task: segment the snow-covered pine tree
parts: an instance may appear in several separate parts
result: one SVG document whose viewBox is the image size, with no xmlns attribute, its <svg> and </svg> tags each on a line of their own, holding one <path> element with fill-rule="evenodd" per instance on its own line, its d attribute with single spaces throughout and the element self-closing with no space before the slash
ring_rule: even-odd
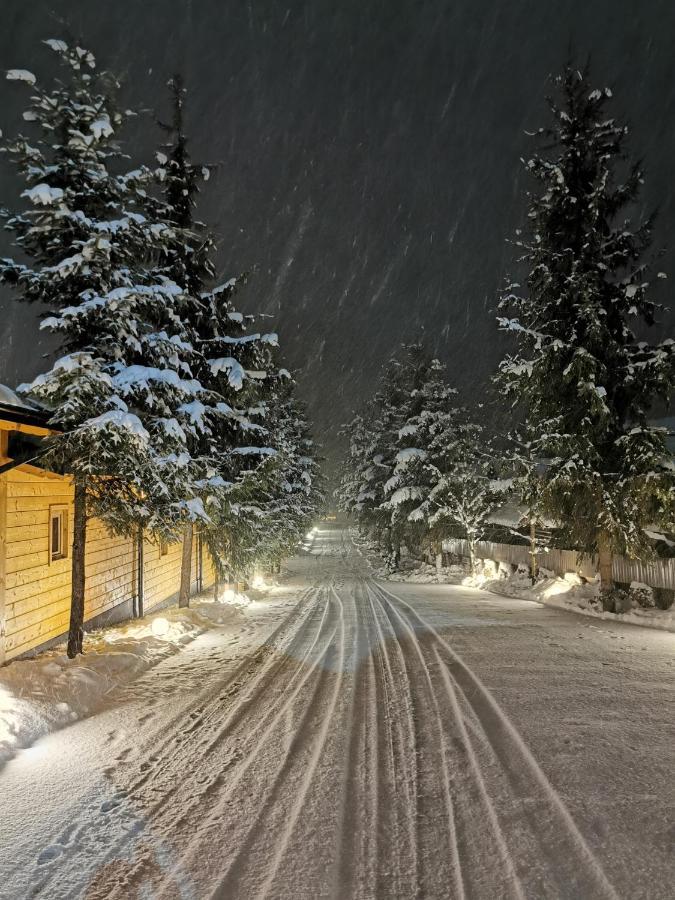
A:
<svg viewBox="0 0 675 900">
<path fill-rule="evenodd" d="M 198 402 L 192 405 L 191 415 L 200 428 L 187 438 L 190 455 L 194 462 L 193 492 L 202 501 L 195 511 L 186 503 L 183 509 L 183 549 L 179 605 L 188 606 L 194 520 L 200 520 L 200 528 L 219 575 L 223 576 L 226 556 L 234 545 L 227 513 L 239 504 L 231 494 L 241 494 L 243 480 L 250 490 L 255 484 L 255 471 L 269 454 L 261 418 L 271 347 L 277 346 L 277 335 L 250 331 L 254 319 L 235 310 L 231 299 L 245 278 L 233 278 L 213 289 L 215 242 L 205 225 L 194 217 L 200 185 L 209 179 L 210 169 L 191 161 L 184 125 L 185 90 L 179 75 L 170 81 L 173 114 L 171 124 L 163 126 L 170 138 L 158 155 L 159 167 L 156 174 L 163 188 L 164 213 L 174 236 L 166 251 L 166 275 L 181 288 L 181 313 L 193 349 L 192 370 L 204 389 Z"/>
<path fill-rule="evenodd" d="M 549 100 L 553 123 L 535 135 L 543 149 L 524 165 L 539 187 L 528 195 L 528 230 L 517 241 L 528 269 L 526 290 L 511 284 L 501 301 L 501 326 L 518 338 L 518 352 L 501 363 L 502 384 L 526 408 L 528 437 L 535 457 L 548 463 L 538 495 L 542 510 L 559 523 L 563 542 L 584 552 L 597 552 L 603 592 L 612 588 L 612 553 L 642 555 L 649 552 L 643 527 L 654 522 L 672 529 L 674 514 L 674 472 L 668 459 L 663 432 L 649 424 L 650 410 L 658 397 L 667 398 L 672 393 L 674 370 L 673 340 L 650 346 L 635 333 L 654 323 L 656 308 L 651 298 L 645 255 L 652 241 L 652 218 L 631 222 L 643 180 L 642 167 L 628 161 L 625 148 L 627 129 L 606 112 L 612 92 L 591 88 L 588 73 L 570 67 L 555 81 L 560 99 Z"/>
<path fill-rule="evenodd" d="M 267 535 L 257 556 L 257 563 L 277 568 L 282 558 L 292 552 L 316 517 L 323 500 L 323 486 L 316 446 L 310 434 L 304 405 L 294 396 L 295 384 L 290 378 L 279 382 L 274 399 L 275 409 L 271 419 L 270 438 L 276 453 L 269 463 L 271 477 L 268 483 L 268 494 L 264 522 Z"/>
<path fill-rule="evenodd" d="M 156 173 L 164 189 L 165 207 L 162 211 L 166 219 L 173 227 L 174 238 L 170 244 L 165 262 L 167 273 L 172 280 L 182 288 L 181 318 L 190 332 L 190 343 L 194 351 L 193 366 L 198 366 L 199 339 L 206 317 L 206 306 L 200 298 L 206 283 L 215 275 L 210 256 L 214 242 L 202 224 L 194 221 L 194 208 L 200 180 L 208 177 L 206 168 L 193 165 L 188 154 L 183 113 L 185 94 L 181 77 L 176 74 L 169 83 L 172 103 L 172 124 L 160 124 L 169 134 L 170 142 L 158 155 L 159 168 Z M 201 400 L 193 405 L 193 416 L 202 426 L 193 435 L 191 454 L 196 463 L 192 477 L 204 484 L 209 480 L 214 491 L 221 482 L 212 461 L 213 435 L 205 416 L 208 411 L 207 406 L 218 402 L 219 397 L 204 392 Z M 204 522 L 199 510 L 185 504 L 182 531 L 182 555 L 178 605 L 183 608 L 189 605 L 194 527 L 195 518 Z"/>
<path fill-rule="evenodd" d="M 376 394 L 361 414 L 342 430 L 351 438 L 337 495 L 343 510 L 356 516 L 360 526 L 376 538 L 393 565 L 397 565 L 402 541 L 414 546 L 426 532 L 423 514 L 415 514 L 430 488 L 433 464 L 428 455 L 429 449 L 440 458 L 445 453 L 439 431 L 442 427 L 449 431 L 454 413 L 453 390 L 443 383 L 441 363 L 431 359 L 419 342 L 401 346 L 400 352 L 383 366 Z"/>
<path fill-rule="evenodd" d="M 424 509 L 430 527 L 439 538 L 458 532 L 468 540 L 472 574 L 475 574 L 476 554 L 475 550 L 476 542 L 482 539 L 491 514 L 504 502 L 509 489 L 508 482 L 499 479 L 497 457 L 485 432 L 481 425 L 465 421 L 455 433 L 450 456 L 443 471 L 438 470 L 438 477 L 429 494 Z"/>
<path fill-rule="evenodd" d="M 259 569 L 277 567 L 283 557 L 294 551 L 307 528 L 315 518 L 323 500 L 318 458 L 306 421 L 304 407 L 293 396 L 294 385 L 287 370 L 281 369 L 274 373 L 274 355 L 270 354 L 268 369 L 271 374 L 264 385 L 264 397 L 261 401 L 261 419 L 268 446 L 261 462 L 253 468 L 243 466 L 233 479 L 227 501 L 217 513 L 218 530 L 214 530 L 212 538 L 216 543 L 214 552 L 227 560 L 227 570 L 246 579 Z M 245 459 L 251 449 L 254 458 L 261 458 L 261 448 L 240 447 L 233 450 L 233 455 Z"/>
<path fill-rule="evenodd" d="M 418 344 L 408 349 L 401 362 L 411 367 L 407 377 L 410 389 L 400 408 L 403 422 L 398 433 L 398 446 L 393 473 L 384 487 L 386 499 L 383 506 L 391 510 L 391 531 L 412 550 L 417 551 L 422 543 L 431 541 L 428 526 L 428 502 L 430 493 L 442 472 L 447 472 L 454 462 L 462 429 L 460 418 L 462 412 L 457 406 L 456 391 L 447 384 L 444 368 L 440 361 L 427 356 Z"/>
<path fill-rule="evenodd" d="M 339 432 L 340 437 L 347 439 L 347 449 L 341 465 L 338 485 L 335 491 L 335 497 L 339 509 L 355 519 L 361 528 L 363 526 L 361 514 L 362 506 L 361 490 L 363 482 L 362 469 L 367 458 L 367 448 L 370 437 L 370 429 L 366 422 L 365 416 L 361 414 L 356 414 L 351 421 L 342 426 Z"/>
<path fill-rule="evenodd" d="M 132 113 L 118 109 L 115 99 L 119 85 L 110 74 L 98 71 L 91 52 L 51 39 L 45 43 L 59 56 L 67 76 L 43 88 L 27 70 L 11 70 L 7 78 L 29 85 L 32 97 L 23 117 L 33 136 L 4 141 L 3 151 L 13 160 L 26 187 L 22 195 L 29 205 L 21 214 L 3 213 L 5 225 L 28 264 L 5 258 L 0 264 L 0 279 L 16 289 L 20 299 L 40 303 L 49 311 L 41 326 L 59 336 L 63 356 L 23 390 L 52 410 L 51 422 L 59 432 L 50 441 L 46 463 L 74 476 L 75 508 L 72 554 L 72 597 L 68 652 L 72 657 L 82 650 L 85 581 L 84 560 L 87 514 L 96 512 L 114 530 L 128 534 L 143 526 L 159 531 L 167 526 L 155 513 L 157 498 L 188 496 L 183 480 L 187 465 L 183 432 L 176 420 L 174 409 L 195 399 L 201 391 L 182 359 L 189 350 L 177 311 L 178 288 L 165 277 L 156 277 L 147 260 L 161 253 L 168 229 L 146 218 L 149 172 L 143 168 L 120 174 L 113 171 L 123 160 L 116 136 Z"/>
<path fill-rule="evenodd" d="M 406 357 L 418 354 L 418 345 L 403 346 L 399 355 L 390 359 L 383 367 L 376 393 L 367 407 L 364 417 L 368 423 L 369 438 L 364 449 L 365 453 L 358 476 L 361 482 L 357 497 L 360 509 L 360 522 L 378 542 L 392 566 L 397 567 L 400 555 L 399 534 L 391 528 L 391 510 L 384 505 L 387 499 L 385 488 L 394 472 L 398 447 L 398 434 L 405 421 L 404 405 L 410 395 L 412 387 L 411 376 L 416 367 Z"/>
</svg>

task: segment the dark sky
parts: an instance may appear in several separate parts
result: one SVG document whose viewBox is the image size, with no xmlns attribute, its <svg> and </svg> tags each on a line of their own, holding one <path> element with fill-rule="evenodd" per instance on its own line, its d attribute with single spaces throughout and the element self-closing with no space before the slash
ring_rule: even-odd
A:
<svg viewBox="0 0 675 900">
<path fill-rule="evenodd" d="M 224 277 L 247 269 L 255 273 L 242 302 L 248 310 L 271 313 L 312 414 L 317 437 L 333 447 L 333 430 L 370 391 L 379 366 L 401 341 L 423 336 L 444 361 L 467 403 L 479 398 L 506 345 L 494 326 L 495 297 L 514 256 L 506 240 L 524 217 L 519 157 L 529 151 L 525 132 L 545 123 L 546 76 L 561 69 L 571 45 L 581 57 L 591 52 L 596 81 L 614 88 L 616 114 L 632 124 L 631 148 L 647 162 L 646 205 L 660 207 L 656 241 L 671 246 L 660 266 L 675 278 L 675 4 L 670 0 L 289 0 L 123 0 L 54 2 L 1 0 L 0 68 L 20 67 L 46 74 L 53 56 L 39 41 L 75 33 L 97 56 L 100 64 L 123 73 L 128 104 L 162 108 L 166 77 L 182 68 L 191 92 L 188 118 L 194 158 L 222 164 L 199 211 L 221 236 L 220 265 Z M 12 384 L 43 369 L 31 314 L 2 294 L 0 380 Z M 0 84 L 0 127 L 10 134 L 18 124 L 20 90 L 3 80 Z M 132 144 L 141 162 L 155 139 L 150 118 Z M 12 180 L 6 169 L 0 175 L 1 197 L 12 197 Z M 660 282 L 658 299 L 667 304 L 672 282 Z M 662 330 L 672 331 L 672 311 Z"/>
</svg>

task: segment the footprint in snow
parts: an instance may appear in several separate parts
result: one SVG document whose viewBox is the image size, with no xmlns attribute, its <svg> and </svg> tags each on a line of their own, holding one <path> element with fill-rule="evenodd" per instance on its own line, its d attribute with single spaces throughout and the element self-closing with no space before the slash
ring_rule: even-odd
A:
<svg viewBox="0 0 675 900">
<path fill-rule="evenodd" d="M 57 845 L 60 845 L 64 847 L 68 845 L 71 837 L 76 828 L 76 823 L 72 823 L 67 826 L 57 840 Z"/>
<path fill-rule="evenodd" d="M 53 845 L 45 848 L 36 859 L 37 865 L 43 865 L 52 861 L 62 854 L 64 848 L 57 845 Z"/>
</svg>

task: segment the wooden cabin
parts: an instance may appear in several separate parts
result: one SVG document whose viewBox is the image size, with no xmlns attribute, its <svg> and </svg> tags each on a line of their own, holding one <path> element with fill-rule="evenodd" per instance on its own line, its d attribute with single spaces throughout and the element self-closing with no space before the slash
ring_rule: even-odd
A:
<svg viewBox="0 0 675 900">
<path fill-rule="evenodd" d="M 24 403 L 15 393 L 0 384 L 0 664 L 63 639 L 67 632 L 70 612 L 73 503 L 73 479 L 46 471 L 39 465 L 40 441 L 50 433 L 44 413 Z M 177 599 L 180 575 L 181 544 L 168 545 L 111 536 L 101 522 L 95 519 L 87 523 L 85 620 L 89 629 L 142 614 Z M 212 584 L 215 572 L 198 536 L 193 543 L 192 592 L 198 592 Z"/>
</svg>

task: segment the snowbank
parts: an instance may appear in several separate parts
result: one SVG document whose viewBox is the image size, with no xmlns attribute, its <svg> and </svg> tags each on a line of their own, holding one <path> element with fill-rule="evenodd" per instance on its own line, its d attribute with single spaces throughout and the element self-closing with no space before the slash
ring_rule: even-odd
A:
<svg viewBox="0 0 675 900">
<path fill-rule="evenodd" d="M 243 618 L 241 608 L 249 601 L 245 595 L 226 592 L 217 604 L 205 597 L 193 598 L 190 609 L 170 608 L 151 616 L 116 627 L 91 632 L 85 636 L 84 654 L 71 661 L 66 655 L 64 644 L 32 658 L 14 661 L 0 669 L 0 767 L 19 750 L 28 746 L 44 735 L 91 714 L 104 705 L 110 693 L 167 657 L 179 651 L 184 645 L 215 625 L 235 623 Z"/>
<path fill-rule="evenodd" d="M 675 631 L 675 606 L 668 610 L 652 608 L 643 608 L 635 603 L 629 611 L 617 613 L 603 611 L 599 596 L 599 585 L 597 581 L 586 583 L 572 573 L 560 578 L 544 569 L 543 576 L 534 586 L 526 573 L 519 571 L 506 577 L 499 577 L 497 572 L 465 577 L 463 584 L 506 596 L 536 601 L 545 605 L 608 621 L 621 622 L 668 631 Z M 631 587 L 631 592 L 651 590 L 645 586 L 634 583 Z"/>
<path fill-rule="evenodd" d="M 599 601 L 599 582 L 586 583 L 572 572 L 560 577 L 542 568 L 540 580 L 534 586 L 523 567 L 511 575 L 510 568 L 490 560 L 484 560 L 482 574 L 472 576 L 468 574 L 468 559 L 459 564 L 441 568 L 409 558 L 403 558 L 397 571 L 392 571 L 386 566 L 382 566 L 378 546 L 353 534 L 354 543 L 370 558 L 376 579 L 402 583 L 458 584 L 482 589 L 505 596 L 535 601 L 545 605 L 609 621 L 617 621 L 640 626 L 675 632 L 675 604 L 669 609 L 645 608 L 637 603 L 635 598 L 642 594 L 651 594 L 651 588 L 636 582 L 632 584 L 628 600 L 633 597 L 632 607 L 628 611 L 616 613 L 604 611 Z"/>
<path fill-rule="evenodd" d="M 379 579 L 384 579 L 392 582 L 417 583 L 458 584 L 466 574 L 466 569 L 459 565 L 438 568 L 434 565 L 412 561 L 409 565 L 402 565 L 398 571 L 392 572 L 385 568 L 377 569 L 374 575 Z"/>
</svg>

